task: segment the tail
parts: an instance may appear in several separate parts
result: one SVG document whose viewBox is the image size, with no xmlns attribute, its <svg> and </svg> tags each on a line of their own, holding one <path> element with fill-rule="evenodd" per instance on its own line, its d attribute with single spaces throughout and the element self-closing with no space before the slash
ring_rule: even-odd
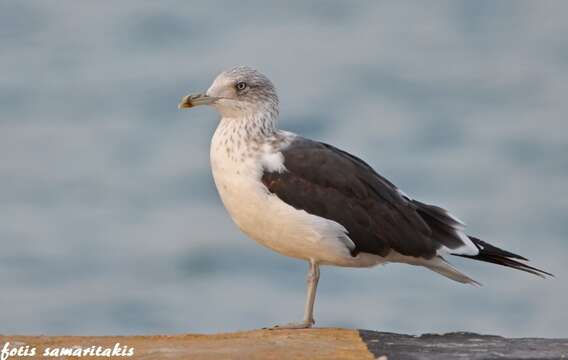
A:
<svg viewBox="0 0 568 360">
<path fill-rule="evenodd" d="M 481 284 L 460 271 L 454 267 L 443 258 L 439 256 L 437 256 L 422 264 L 427 268 L 437 273 L 460 283 L 469 284 L 477 286 L 481 286 Z"/>
<path fill-rule="evenodd" d="M 503 250 L 472 236 L 468 236 L 469 238 L 479 250 L 478 255 L 467 255 L 453 254 L 453 255 L 467 258 L 491 263 L 496 264 L 530 273 L 543 278 L 547 276 L 554 277 L 554 275 L 540 269 L 528 265 L 517 260 L 528 261 L 528 259 L 516 254 Z"/>
</svg>

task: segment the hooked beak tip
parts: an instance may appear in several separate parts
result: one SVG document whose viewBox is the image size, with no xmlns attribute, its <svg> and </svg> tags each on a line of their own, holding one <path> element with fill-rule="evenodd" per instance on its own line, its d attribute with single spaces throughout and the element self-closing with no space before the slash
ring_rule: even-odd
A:
<svg viewBox="0 0 568 360">
<path fill-rule="evenodd" d="M 191 95 L 186 95 L 188 96 L 184 96 L 178 105 L 177 104 L 178 109 L 191 108 L 194 106 L 192 102 L 191 101 Z"/>
<path fill-rule="evenodd" d="M 184 96 L 181 101 L 178 105 L 178 109 L 191 108 L 200 105 L 210 105 L 220 98 L 210 96 L 206 94 L 200 93 L 201 94 L 196 94 Z"/>
</svg>

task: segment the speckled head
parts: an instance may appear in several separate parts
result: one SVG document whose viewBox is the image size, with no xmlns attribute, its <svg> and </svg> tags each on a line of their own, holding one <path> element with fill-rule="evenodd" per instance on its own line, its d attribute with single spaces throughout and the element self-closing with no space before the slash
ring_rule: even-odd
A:
<svg viewBox="0 0 568 360">
<path fill-rule="evenodd" d="M 178 107 L 181 108 L 189 108 L 200 105 L 211 105 L 217 109 L 222 117 L 234 118 L 251 117 L 262 117 L 267 116 L 273 118 L 277 117 L 278 113 L 278 97 L 274 86 L 270 80 L 264 75 L 256 70 L 245 66 L 239 66 L 223 72 L 217 76 L 213 83 L 205 93 L 190 95 L 184 97 Z"/>
</svg>

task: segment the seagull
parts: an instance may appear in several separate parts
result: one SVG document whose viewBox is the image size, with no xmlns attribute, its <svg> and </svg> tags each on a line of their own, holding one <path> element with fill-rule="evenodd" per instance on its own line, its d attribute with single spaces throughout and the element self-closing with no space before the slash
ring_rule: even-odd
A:
<svg viewBox="0 0 568 360">
<path fill-rule="evenodd" d="M 307 280 L 307 297 L 302 321 L 272 327 L 272 329 L 299 329 L 312 327 L 315 323 L 313 311 L 321 264 L 344 267 L 370 267 L 387 263 L 402 263 L 421 266 L 461 283 L 481 285 L 448 263 L 444 257 L 453 255 L 509 267 L 543 277 L 554 275 L 523 263 L 527 259 L 519 255 L 506 251 L 465 233 L 465 224 L 443 208 L 416 200 L 408 196 L 361 159 L 331 145 L 278 129 L 279 101 L 275 87 L 265 75 L 250 67 L 238 66 L 223 72 L 217 76 L 206 92 L 184 96 L 177 107 L 181 109 L 205 105 L 213 106 L 220 115 L 220 120 L 212 139 L 210 149 L 210 160 L 214 181 L 223 203 L 233 221 L 242 232 L 260 244 L 282 255 L 307 261 L 309 265 Z"/>
</svg>

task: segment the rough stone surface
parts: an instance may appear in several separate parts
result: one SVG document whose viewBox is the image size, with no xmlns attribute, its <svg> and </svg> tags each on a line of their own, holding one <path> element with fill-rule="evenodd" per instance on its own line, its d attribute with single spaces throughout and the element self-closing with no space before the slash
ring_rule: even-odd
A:
<svg viewBox="0 0 568 360">
<path fill-rule="evenodd" d="M 454 359 L 568 359 L 568 339 L 517 338 L 511 339 L 495 336 L 461 332 L 440 335 L 436 334 L 426 334 L 419 336 L 415 336 L 360 330 L 361 336 L 374 356 L 378 358 L 385 355 L 388 359 L 407 360 L 422 359 L 427 360 L 434 359 L 439 360 Z"/>
<path fill-rule="evenodd" d="M 443 359 L 568 359 L 568 339 L 537 339 L 533 338 L 513 339 L 468 333 L 453 333 L 441 335 L 431 334 L 416 336 L 369 331 L 326 328 L 322 329 L 290 330 L 259 330 L 224 334 L 204 335 L 187 334 L 183 335 L 143 336 L 104 336 L 98 337 L 80 336 L 0 336 L 0 348 L 9 342 L 9 348 L 20 347 L 36 348 L 36 357 L 9 357 L 9 359 L 44 359 L 55 358 L 42 356 L 46 348 L 62 348 L 87 349 L 93 347 L 113 348 L 117 342 L 122 347 L 134 348 L 134 357 L 110 357 L 114 359 L 292 359 L 344 359 L 379 359 L 384 360 Z M 76 359 L 80 358 L 75 356 L 63 356 L 59 358 Z M 95 358 L 99 359 L 108 357 L 94 357 L 82 356 L 81 359 Z"/>
</svg>

